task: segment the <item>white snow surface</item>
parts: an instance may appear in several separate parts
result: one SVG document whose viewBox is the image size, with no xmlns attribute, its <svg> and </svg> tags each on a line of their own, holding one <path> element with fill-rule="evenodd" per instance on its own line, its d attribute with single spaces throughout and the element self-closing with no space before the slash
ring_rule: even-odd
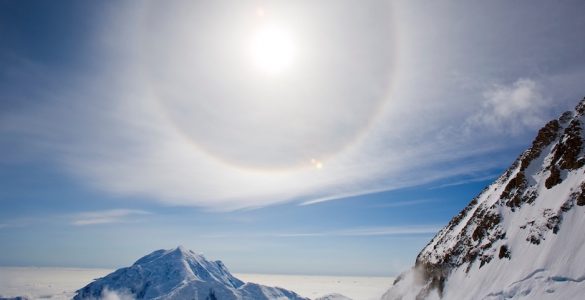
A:
<svg viewBox="0 0 585 300">
<path fill-rule="evenodd" d="M 387 289 L 389 285 L 393 282 L 393 278 L 389 277 L 367 277 L 345 276 L 328 276 L 306 275 L 284 275 L 262 274 L 236 274 L 240 279 L 251 282 L 255 282 L 271 286 L 275 286 L 284 287 L 292 290 L 305 297 L 313 299 L 335 294 L 342 295 L 354 300 L 379 300 L 381 296 Z"/>
<path fill-rule="evenodd" d="M 318 298 L 314 300 L 352 300 L 352 299 L 345 296 L 337 293 L 332 293 L 334 294 L 329 294 Z"/>
<path fill-rule="evenodd" d="M 280 288 L 265 286 L 253 283 L 246 283 L 234 277 L 227 269 L 221 261 L 210 261 L 192 251 L 179 247 L 171 250 L 158 250 L 136 261 L 132 266 L 120 269 L 91 283 L 79 290 L 74 298 L 75 300 L 90 299 L 103 299 L 110 294 L 115 298 L 123 299 L 131 297 L 138 299 L 165 299 L 170 300 L 177 299 L 193 299 L 210 300 L 217 299 L 228 300 L 232 299 L 237 300 L 253 299 L 260 300 L 296 300 L 306 299 L 293 292 Z"/>
<path fill-rule="evenodd" d="M 544 184 L 551 174 L 551 166 L 556 163 L 553 158 L 558 145 L 567 141 L 564 129 L 573 121 L 577 122 L 583 127 L 583 111 L 566 114 L 558 120 L 561 127 L 558 135 L 552 143 L 543 148 L 539 156 L 534 158 L 523 171 L 518 162 L 478 196 L 464 211 L 434 237 L 432 241 L 422 250 L 417 259 L 417 266 L 402 274 L 381 299 L 388 300 L 403 299 L 585 299 L 585 206 L 575 204 L 585 181 L 585 167 L 566 170 L 561 169 L 561 182 L 551 187 Z M 519 172 L 523 172 L 526 179 L 525 195 L 537 195 L 533 201 L 524 201 L 519 207 L 509 205 L 502 193 Z M 442 294 L 437 288 L 432 288 L 425 264 L 447 266 Z M 483 218 L 479 215 L 484 210 L 500 215 L 497 224 L 486 231 L 486 235 L 479 238 L 474 238 Z M 499 257 L 502 246 L 507 247 L 510 257 Z M 478 253 L 477 259 L 469 261 L 468 256 Z M 577 156 L 583 160 L 583 149 Z M 584 141 L 582 130 L 579 137 Z M 585 101 L 579 105 L 584 109 Z M 527 156 L 528 150 L 520 158 Z"/>
</svg>

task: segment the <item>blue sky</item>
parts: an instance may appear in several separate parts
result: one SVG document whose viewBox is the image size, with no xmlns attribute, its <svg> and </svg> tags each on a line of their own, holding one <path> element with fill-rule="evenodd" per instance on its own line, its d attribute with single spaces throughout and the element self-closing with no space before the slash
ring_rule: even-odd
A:
<svg viewBox="0 0 585 300">
<path fill-rule="evenodd" d="M 130 3 L 78 1 L 0 1 L 0 152 L 0 265 L 115 267 L 127 265 L 150 251 L 182 245 L 223 261 L 236 272 L 350 275 L 395 275 L 409 267 L 419 251 L 443 225 L 509 165 L 528 146 L 539 127 L 582 99 L 585 74 L 584 4 L 578 0 L 555 3 L 548 1 L 433 2 L 421 1 L 324 1 L 208 3 L 175 1 Z"/>
</svg>

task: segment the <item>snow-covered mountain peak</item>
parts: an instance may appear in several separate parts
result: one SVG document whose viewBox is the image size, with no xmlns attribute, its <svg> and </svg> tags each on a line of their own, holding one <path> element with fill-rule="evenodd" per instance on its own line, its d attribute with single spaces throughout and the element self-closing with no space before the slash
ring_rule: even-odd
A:
<svg viewBox="0 0 585 300">
<path fill-rule="evenodd" d="M 340 294 L 336 293 L 332 293 L 320 297 L 314 300 L 352 300 L 352 299 Z"/>
<path fill-rule="evenodd" d="M 565 112 L 558 118 L 547 123 L 538 133 L 531 146 L 493 183 L 487 187 L 441 230 L 418 255 L 413 269 L 399 276 L 383 299 L 498 299 L 519 298 L 529 295 L 529 299 L 572 298 L 571 293 L 582 291 L 585 287 L 579 279 L 585 277 L 585 262 L 579 258 L 585 256 L 585 236 L 577 234 L 585 224 L 585 159 L 583 126 L 585 117 L 585 99 L 583 99 L 572 112 Z M 530 294 L 543 284 L 550 286 L 542 295 Z M 560 283 L 555 278 L 576 279 L 565 281 L 563 292 L 556 292 Z"/>
<path fill-rule="evenodd" d="M 162 259 L 163 260 L 197 260 L 200 255 L 202 259 L 204 259 L 202 255 L 197 254 L 187 249 L 182 246 L 178 246 L 177 248 L 168 250 L 163 249 L 155 251 L 143 257 L 134 263 L 135 265 L 140 264 L 145 264 Z"/>
<path fill-rule="evenodd" d="M 109 293 L 113 292 L 129 296 L 138 299 L 276 299 L 282 300 L 291 299 L 305 299 L 292 292 L 279 288 L 269 287 L 251 283 L 245 283 L 232 275 L 221 261 L 209 261 L 204 256 L 180 246 L 174 249 L 155 251 L 137 260 L 132 266 L 120 269 L 91 283 L 78 291 L 74 299 L 100 299 L 104 297 L 104 293 Z"/>
<path fill-rule="evenodd" d="M 190 280 L 213 281 L 235 288 L 241 287 L 244 283 L 231 275 L 225 266 L 221 261 L 209 261 L 202 255 L 196 253 L 179 245 L 177 248 L 169 250 L 157 250 L 150 254 L 145 256 L 134 263 L 132 267 L 149 270 L 156 272 L 173 272 L 180 276 L 175 277 L 179 280 L 187 279 Z"/>
</svg>

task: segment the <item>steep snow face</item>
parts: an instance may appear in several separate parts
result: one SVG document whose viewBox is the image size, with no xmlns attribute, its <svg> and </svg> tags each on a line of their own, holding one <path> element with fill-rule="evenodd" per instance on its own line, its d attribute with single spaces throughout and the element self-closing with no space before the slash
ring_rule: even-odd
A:
<svg viewBox="0 0 585 300">
<path fill-rule="evenodd" d="M 269 287 L 251 283 L 245 283 L 231 275 L 225 266 L 221 261 L 209 261 L 202 256 L 184 248 L 180 247 L 172 250 L 158 250 L 136 261 L 132 266 L 120 269 L 91 283 L 79 290 L 74 298 L 76 300 L 109 298 L 105 295 L 114 294 L 119 298 L 138 299 L 199 299 L 203 300 L 224 299 L 277 299 L 281 300 L 292 299 L 305 299 L 293 292 L 279 288 Z"/>
<path fill-rule="evenodd" d="M 414 267 L 397 278 L 392 288 L 384 295 L 383 299 L 509 299 L 517 298 L 538 299 L 573 299 L 585 290 L 585 235 L 581 232 L 585 225 L 585 168 L 583 127 L 585 108 L 585 98 L 573 112 L 566 112 L 558 119 L 550 122 L 540 130 L 531 147 L 523 153 L 509 169 L 475 198 L 436 235 L 418 256 Z"/>
</svg>

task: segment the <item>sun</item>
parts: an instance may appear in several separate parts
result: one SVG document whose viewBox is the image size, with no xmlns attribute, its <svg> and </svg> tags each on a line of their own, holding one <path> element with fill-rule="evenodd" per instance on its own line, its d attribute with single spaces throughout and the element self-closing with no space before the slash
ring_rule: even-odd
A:
<svg viewBox="0 0 585 300">
<path fill-rule="evenodd" d="M 296 54 L 296 49 L 294 41 L 291 34 L 285 28 L 274 25 L 266 25 L 259 28 L 254 34 L 251 42 L 250 51 L 253 64 L 259 69 L 268 73 L 279 73 L 291 67 L 294 61 Z"/>
</svg>

